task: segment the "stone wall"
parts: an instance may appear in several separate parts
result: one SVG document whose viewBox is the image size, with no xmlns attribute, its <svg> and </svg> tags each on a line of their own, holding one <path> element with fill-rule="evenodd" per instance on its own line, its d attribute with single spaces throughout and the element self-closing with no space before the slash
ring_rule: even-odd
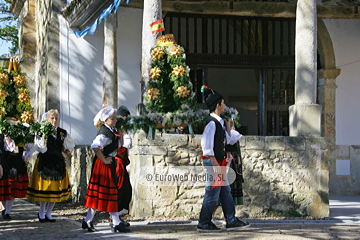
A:
<svg viewBox="0 0 360 240">
<path fill-rule="evenodd" d="M 286 211 L 295 210 L 300 214 L 321 217 L 329 217 L 329 192 L 328 188 L 329 178 L 329 156 L 325 139 L 320 137 L 305 138 L 301 137 L 272 137 L 246 136 L 241 138 L 240 143 L 243 161 L 243 170 L 244 182 L 243 186 L 244 200 L 244 205 L 237 206 L 237 210 L 252 215 L 262 214 L 270 210 Z M 154 183 L 153 185 L 143 184 L 144 176 L 144 168 L 149 168 L 169 166 L 184 167 L 202 167 L 201 152 L 201 135 L 197 135 L 193 138 L 189 135 L 156 133 L 154 139 L 148 138 L 146 132 L 138 131 L 133 137 L 133 147 L 130 152 L 131 163 L 128 168 L 133 189 L 133 199 L 130 214 L 135 217 L 174 217 L 179 216 L 198 217 L 203 199 L 204 187 L 195 184 L 191 186 L 180 185 L 164 186 Z M 73 152 L 72 160 L 67 159 L 68 169 L 72 187 L 72 202 L 83 202 L 89 180 L 94 152 L 87 146 L 77 146 Z"/>
<path fill-rule="evenodd" d="M 329 191 L 331 195 L 359 195 L 360 193 L 360 145 L 337 145 L 333 152 L 333 156 L 330 160 L 329 169 L 330 179 L 329 183 L 330 189 Z M 345 171 L 345 173 L 341 171 L 337 173 L 337 168 L 343 168 Z M 337 161 L 339 161 L 338 164 L 344 164 L 345 161 L 348 165 L 342 166 L 337 166 Z"/>
<path fill-rule="evenodd" d="M 324 138 L 318 137 L 307 138 L 299 137 L 271 137 L 247 136 L 242 138 L 240 143 L 243 160 L 244 178 L 245 182 L 243 187 L 244 197 L 244 205 L 238 209 L 250 214 L 259 214 L 271 209 L 282 211 L 295 210 L 301 214 L 322 217 L 329 216 L 329 198 L 328 191 L 329 173 L 328 168 L 327 145 Z M 172 165 L 179 166 L 201 166 L 200 147 L 201 135 L 196 135 L 194 139 L 187 135 L 157 134 L 153 140 L 148 138 L 145 132 L 140 132 L 134 136 L 133 142 L 134 146 L 131 152 L 130 174 L 134 193 L 131 212 L 132 216 L 197 216 L 200 210 L 204 192 L 204 186 L 185 187 L 181 186 L 155 186 L 142 185 L 140 179 L 144 178 L 141 170 L 145 166 L 151 167 Z"/>
</svg>

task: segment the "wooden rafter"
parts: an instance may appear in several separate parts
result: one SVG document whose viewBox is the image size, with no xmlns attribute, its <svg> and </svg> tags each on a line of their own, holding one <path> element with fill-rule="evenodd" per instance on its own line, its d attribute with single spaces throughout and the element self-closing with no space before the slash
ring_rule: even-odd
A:
<svg viewBox="0 0 360 240">
<path fill-rule="evenodd" d="M 278 17 L 295 18 L 296 14 L 296 3 L 272 2 L 234 2 L 226 1 L 210 0 L 208 1 L 163 1 L 162 6 L 163 12 L 194 13 L 199 14 L 224 15 L 258 17 Z M 360 6 L 339 6 L 317 5 L 317 14 L 319 18 L 350 19 L 356 19 L 360 18 Z M 143 8 L 143 0 L 132 0 L 127 4 L 123 4 L 124 7 Z"/>
</svg>

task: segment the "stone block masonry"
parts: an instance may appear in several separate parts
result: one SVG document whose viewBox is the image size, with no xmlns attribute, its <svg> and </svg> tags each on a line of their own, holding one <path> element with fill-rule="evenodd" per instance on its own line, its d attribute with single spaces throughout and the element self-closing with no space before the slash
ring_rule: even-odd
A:
<svg viewBox="0 0 360 240">
<path fill-rule="evenodd" d="M 325 138 L 319 137 L 283 137 L 243 136 L 240 142 L 243 164 L 243 181 L 244 204 L 236 209 L 251 215 L 263 214 L 270 210 L 283 211 L 294 210 L 303 215 L 308 215 L 316 217 L 329 217 L 329 211 L 329 155 Z M 194 139 L 190 135 L 157 133 L 154 139 L 148 138 L 146 132 L 138 131 L 133 137 L 133 147 L 130 151 L 130 158 L 131 162 L 128 168 L 133 189 L 133 200 L 131 205 L 130 214 L 134 217 L 198 217 L 203 199 L 204 186 L 200 184 L 178 184 L 162 185 L 155 182 L 149 182 L 144 185 L 145 174 L 144 170 L 168 167 L 183 168 L 202 168 L 201 149 L 201 135 L 195 135 Z M 77 146 L 73 153 L 72 159 L 68 161 L 68 169 L 73 190 L 72 201 L 77 202 L 83 202 L 89 179 L 94 155 L 88 146 Z"/>
<path fill-rule="evenodd" d="M 318 137 L 278 137 L 244 136 L 240 142 L 243 164 L 244 185 L 243 183 L 244 205 L 238 208 L 250 215 L 262 214 L 270 210 L 286 211 L 294 210 L 303 215 L 310 215 L 316 217 L 329 217 L 329 191 L 328 187 L 329 175 L 326 153 L 327 149 L 327 144 L 324 138 Z M 132 204 L 131 215 L 137 217 L 158 217 L 197 216 L 200 210 L 205 187 L 196 185 L 190 186 L 160 186 L 154 182 L 153 186 L 148 184 L 144 185 L 138 180 L 144 178 L 141 172 L 144 166 L 150 167 L 169 166 L 202 166 L 200 139 L 202 135 L 195 135 L 195 139 L 188 135 L 164 134 L 157 133 L 154 140 L 148 138 L 145 132 L 138 132 L 133 138 L 134 148 L 131 152 L 130 176 L 133 186 L 134 196 Z"/>
</svg>

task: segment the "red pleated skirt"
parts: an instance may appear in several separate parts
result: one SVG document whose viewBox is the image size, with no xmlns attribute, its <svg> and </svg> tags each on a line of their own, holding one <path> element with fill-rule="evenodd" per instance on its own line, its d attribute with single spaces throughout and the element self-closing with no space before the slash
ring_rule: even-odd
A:
<svg viewBox="0 0 360 240">
<path fill-rule="evenodd" d="M 10 178 L 9 180 L 11 188 L 11 193 L 12 197 L 17 198 L 25 198 L 28 188 L 29 180 L 28 173 L 24 173 L 26 174 L 22 177 L 18 179 L 12 179 Z"/>
<path fill-rule="evenodd" d="M 96 158 L 92 171 L 85 198 L 84 207 L 96 209 L 99 211 L 112 212 L 118 212 L 118 205 L 117 201 L 118 197 L 118 189 L 115 183 L 114 178 L 111 167 L 115 165 L 109 164 L 104 164 L 100 159 Z"/>
<path fill-rule="evenodd" d="M 10 182 L 8 178 L 4 179 L 0 179 L 0 201 L 4 201 L 11 200 L 12 198 Z"/>
</svg>

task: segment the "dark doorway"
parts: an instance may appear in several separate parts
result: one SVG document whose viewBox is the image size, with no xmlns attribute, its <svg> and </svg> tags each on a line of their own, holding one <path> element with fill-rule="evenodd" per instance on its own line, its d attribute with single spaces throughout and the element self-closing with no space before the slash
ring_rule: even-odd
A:
<svg viewBox="0 0 360 240">
<path fill-rule="evenodd" d="M 294 103 L 294 75 L 295 59 L 294 55 L 295 47 L 295 19 L 255 18 L 250 18 L 230 16 L 202 15 L 167 13 L 165 20 L 165 33 L 172 33 L 179 44 L 186 48 L 187 62 L 191 69 L 191 74 L 198 102 L 202 102 L 202 96 L 200 90 L 201 85 L 206 84 L 220 92 L 224 96 L 228 106 L 236 108 L 241 116 L 242 134 L 251 135 L 276 136 L 289 136 L 289 118 L 288 107 Z"/>
</svg>

